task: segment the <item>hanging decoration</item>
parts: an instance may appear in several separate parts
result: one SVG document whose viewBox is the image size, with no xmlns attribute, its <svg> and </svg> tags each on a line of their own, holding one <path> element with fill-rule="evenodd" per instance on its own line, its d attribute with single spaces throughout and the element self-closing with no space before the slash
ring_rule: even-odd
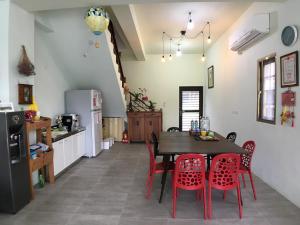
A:
<svg viewBox="0 0 300 225">
<path fill-rule="evenodd" d="M 36 74 L 34 70 L 35 68 L 33 64 L 31 62 L 28 56 L 24 45 L 21 46 L 22 50 L 22 51 L 18 66 L 18 70 L 20 74 L 23 74 L 27 76 L 35 75 Z"/>
<path fill-rule="evenodd" d="M 293 128 L 294 126 L 294 121 L 295 117 L 294 108 L 296 104 L 296 92 L 294 92 L 289 89 L 289 90 L 283 93 L 282 94 L 282 108 L 281 119 L 281 123 L 282 125 L 286 123 L 292 124 L 291 125 Z"/>
<path fill-rule="evenodd" d="M 91 7 L 87 12 L 85 16 L 85 21 L 90 30 L 96 35 L 100 35 L 108 28 L 109 22 L 109 17 L 107 12 L 102 8 L 97 8 Z"/>
<path fill-rule="evenodd" d="M 166 62 L 165 51 L 165 42 L 166 38 L 168 39 L 170 43 L 169 48 L 169 60 L 172 60 L 172 41 L 176 44 L 177 48 L 176 52 L 176 56 L 180 56 L 182 55 L 182 51 L 181 47 L 184 40 L 186 40 L 197 39 L 200 35 L 202 38 L 202 55 L 201 60 L 204 62 L 206 58 L 205 55 L 205 39 L 207 40 L 207 44 L 209 44 L 212 42 L 211 35 L 211 26 L 210 28 L 211 23 L 210 22 L 206 22 L 200 31 L 194 35 L 195 36 L 190 35 L 190 31 L 194 29 L 196 27 L 192 19 L 192 12 L 189 12 L 187 22 L 185 27 L 182 31 L 181 29 L 179 36 L 173 36 L 165 32 L 163 32 L 162 37 L 162 53 L 161 62 L 165 63 Z"/>
</svg>

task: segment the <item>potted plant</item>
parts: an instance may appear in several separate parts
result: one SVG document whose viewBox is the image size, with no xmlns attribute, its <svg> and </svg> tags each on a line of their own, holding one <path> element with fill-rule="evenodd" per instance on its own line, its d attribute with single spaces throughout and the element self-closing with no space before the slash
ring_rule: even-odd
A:
<svg viewBox="0 0 300 225">
<path fill-rule="evenodd" d="M 140 92 L 142 95 L 142 100 L 144 101 L 148 101 L 148 96 L 146 94 L 147 90 L 144 88 L 139 88 Z"/>
<path fill-rule="evenodd" d="M 134 100 L 134 101 L 138 101 L 139 99 L 142 95 L 142 93 L 138 92 L 133 92 Z"/>
<path fill-rule="evenodd" d="M 149 109 L 152 111 L 156 110 L 155 109 L 155 105 L 158 103 L 152 102 L 150 99 L 149 104 Z"/>
</svg>

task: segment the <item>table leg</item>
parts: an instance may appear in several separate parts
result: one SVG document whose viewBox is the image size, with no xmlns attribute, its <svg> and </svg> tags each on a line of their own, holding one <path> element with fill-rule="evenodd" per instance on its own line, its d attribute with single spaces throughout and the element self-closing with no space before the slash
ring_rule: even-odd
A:
<svg viewBox="0 0 300 225">
<path fill-rule="evenodd" d="M 207 171 L 211 170 L 210 169 L 210 160 L 212 156 L 211 154 L 207 154 Z"/>
<path fill-rule="evenodd" d="M 160 204 L 162 201 L 163 195 L 165 187 L 166 181 L 168 170 L 168 164 L 170 160 L 170 155 L 164 155 L 163 157 L 164 169 L 164 173 L 162 174 L 161 187 L 161 191 L 159 201 Z"/>
</svg>

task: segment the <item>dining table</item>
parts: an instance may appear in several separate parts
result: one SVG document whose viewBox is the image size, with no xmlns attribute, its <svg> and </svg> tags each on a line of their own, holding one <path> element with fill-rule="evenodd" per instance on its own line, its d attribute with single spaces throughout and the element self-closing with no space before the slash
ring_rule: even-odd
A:
<svg viewBox="0 0 300 225">
<path fill-rule="evenodd" d="M 159 155 L 163 156 L 164 165 L 168 165 L 171 155 L 192 154 L 203 154 L 207 156 L 207 168 L 209 171 L 210 165 L 210 159 L 214 156 L 219 154 L 226 153 L 246 154 L 246 151 L 241 147 L 234 143 L 229 141 L 224 137 L 215 131 L 214 134 L 215 140 L 202 140 L 198 135 L 194 135 L 189 132 L 161 132 L 159 139 Z M 166 166 L 162 175 L 161 182 L 161 191 L 159 201 L 161 204 L 163 197 L 164 191 L 165 189 L 168 170 L 167 166 Z"/>
</svg>

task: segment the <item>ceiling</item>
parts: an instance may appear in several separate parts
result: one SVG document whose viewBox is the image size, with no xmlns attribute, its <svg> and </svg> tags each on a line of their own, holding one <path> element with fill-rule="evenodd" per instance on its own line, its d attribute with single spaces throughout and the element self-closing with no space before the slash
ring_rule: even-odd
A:
<svg viewBox="0 0 300 225">
<path fill-rule="evenodd" d="M 180 32 L 187 24 L 189 11 L 192 11 L 192 19 L 194 23 L 194 29 L 187 32 L 187 36 L 193 37 L 202 30 L 207 21 L 211 22 L 211 36 L 212 40 L 216 40 L 223 32 L 227 30 L 230 25 L 249 7 L 250 3 L 246 1 L 242 2 L 208 2 L 186 3 L 175 3 L 153 4 L 138 4 L 134 5 L 139 28 L 145 49 L 146 53 L 151 54 L 155 54 L 162 53 L 162 33 L 165 32 L 173 37 L 180 36 Z M 186 40 L 183 40 L 181 45 L 183 53 L 202 53 L 202 38 L 200 35 L 198 38 Z M 173 51 L 176 51 L 178 39 L 174 39 L 172 46 Z M 169 40 L 166 40 L 165 48 L 167 53 L 169 52 Z"/>
<path fill-rule="evenodd" d="M 250 5 L 254 0 L 196 0 L 189 0 L 189 2 L 181 0 L 87 0 L 12 0 L 28 11 L 39 11 L 60 9 L 90 7 L 94 5 L 111 6 L 112 10 L 110 13 L 118 35 L 117 39 L 121 48 L 121 52 L 131 52 L 135 56 L 137 60 L 145 60 L 145 54 L 162 54 L 162 32 L 166 32 L 172 36 L 179 36 L 179 32 L 185 27 L 188 19 L 188 12 L 192 11 L 192 18 L 195 25 L 194 29 L 186 35 L 193 36 L 201 30 L 207 21 L 211 22 L 211 36 L 213 41 L 219 38 L 231 25 Z M 192 40 L 184 40 L 181 44 L 183 53 L 196 54 L 202 53 L 202 39 L 199 37 Z M 176 51 L 177 44 L 174 40 L 172 46 L 173 52 Z M 260 0 L 263 1 L 281 2 L 285 0 Z M 166 45 L 166 53 L 169 53 L 169 41 Z"/>
</svg>

